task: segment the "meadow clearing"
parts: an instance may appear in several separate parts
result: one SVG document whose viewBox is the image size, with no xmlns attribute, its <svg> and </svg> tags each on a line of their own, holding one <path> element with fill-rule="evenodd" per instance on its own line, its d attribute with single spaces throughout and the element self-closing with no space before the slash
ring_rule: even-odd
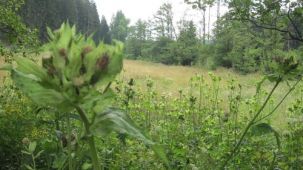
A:
<svg viewBox="0 0 303 170">
<path fill-rule="evenodd" d="M 189 93 L 191 88 L 190 83 L 191 78 L 197 75 L 201 75 L 205 80 L 206 83 L 211 84 L 211 78 L 208 73 L 212 73 L 217 76 L 221 77 L 219 99 L 220 97 L 223 101 L 220 106 L 224 110 L 228 110 L 228 99 L 229 91 L 228 84 L 231 79 L 233 79 L 242 86 L 242 94 L 243 98 L 251 98 L 256 92 L 256 84 L 261 81 L 264 76 L 260 73 L 245 74 L 240 74 L 231 69 L 221 68 L 214 70 L 209 70 L 205 68 L 201 68 L 194 66 L 176 66 L 166 65 L 159 63 L 154 63 L 145 61 L 124 59 L 123 70 L 119 75 L 118 79 L 126 82 L 133 78 L 135 82 L 135 89 L 146 91 L 146 82 L 149 78 L 154 81 L 154 89 L 161 95 L 166 95 L 172 99 L 177 97 L 179 94 L 179 89 Z M 295 98 L 300 96 L 301 94 L 297 92 L 292 92 L 287 99 L 279 108 L 275 114 L 271 118 L 273 124 L 277 125 L 278 129 L 283 130 L 283 126 L 286 124 L 285 117 L 286 108 L 293 102 Z M 281 98 L 289 88 L 284 82 L 278 89 L 273 96 L 273 100 Z M 264 89 L 268 90 L 274 85 L 268 81 L 263 84 Z M 0 71 L 0 80 L 7 74 L 5 71 Z M 0 57 L 0 65 L 4 65 L 4 60 Z"/>
<path fill-rule="evenodd" d="M 143 61 L 137 60 L 124 60 L 124 67 L 123 71 L 120 76 L 124 81 L 128 81 L 132 77 L 136 83 L 136 87 L 143 90 L 146 89 L 146 80 L 149 78 L 155 82 L 154 85 L 157 92 L 173 97 L 178 96 L 178 91 L 181 89 L 186 91 L 190 90 L 190 79 L 196 75 L 202 75 L 204 78 L 206 83 L 210 84 L 211 80 L 209 73 L 214 73 L 214 75 L 221 77 L 220 87 L 220 91 L 219 95 L 223 100 L 221 107 L 226 110 L 228 109 L 228 102 L 227 102 L 230 89 L 228 87 L 228 82 L 232 79 L 241 84 L 242 88 L 242 94 L 243 98 L 249 98 L 253 96 L 256 92 L 256 87 L 257 83 L 261 81 L 264 76 L 260 73 L 246 74 L 246 75 L 237 73 L 231 69 L 221 68 L 212 71 L 205 68 L 178 66 L 170 66 L 162 64 Z M 287 107 L 293 102 L 295 98 L 302 94 L 293 92 L 288 97 L 285 103 L 282 104 L 278 110 L 272 117 L 272 123 L 281 129 L 286 123 L 285 118 L 285 114 Z M 289 88 L 284 82 L 275 93 L 273 99 L 276 100 L 281 98 Z M 269 82 L 264 82 L 263 87 L 264 89 L 269 90 L 274 84 Z"/>
</svg>

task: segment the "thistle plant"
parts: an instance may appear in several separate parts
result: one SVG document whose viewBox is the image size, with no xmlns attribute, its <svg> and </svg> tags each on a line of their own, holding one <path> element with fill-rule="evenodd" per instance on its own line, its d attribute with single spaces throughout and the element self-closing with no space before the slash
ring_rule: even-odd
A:
<svg viewBox="0 0 303 170">
<path fill-rule="evenodd" d="M 17 65 L 8 65 L 2 68 L 11 72 L 12 79 L 20 90 L 38 105 L 56 108 L 59 112 L 63 114 L 77 111 L 84 126 L 84 130 L 82 138 L 89 146 L 94 169 L 101 169 L 95 144 L 95 137 L 107 135 L 113 131 L 120 133 L 127 134 L 140 140 L 154 149 L 158 156 L 162 158 L 166 163 L 166 158 L 159 147 L 155 147 L 155 143 L 150 140 L 132 121 L 129 116 L 119 109 L 109 107 L 114 98 L 114 94 L 110 87 L 111 83 L 122 69 L 123 55 L 123 43 L 114 40 L 113 45 L 106 45 L 102 43 L 96 45 L 91 37 L 87 38 L 80 34 L 76 34 L 76 28 L 72 27 L 68 24 L 62 24 L 61 28 L 54 32 L 48 29 L 50 42 L 42 47 L 42 64 L 40 65 L 27 58 L 19 57 L 15 59 Z"/>
</svg>

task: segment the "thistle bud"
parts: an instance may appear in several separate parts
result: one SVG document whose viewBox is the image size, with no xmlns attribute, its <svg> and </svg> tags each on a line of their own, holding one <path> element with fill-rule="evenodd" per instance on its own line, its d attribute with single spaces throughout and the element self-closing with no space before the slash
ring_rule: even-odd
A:
<svg viewBox="0 0 303 170">
<path fill-rule="evenodd" d="M 56 70 L 53 64 L 53 57 L 48 55 L 44 55 L 46 56 L 43 56 L 42 60 L 42 64 L 43 68 L 45 68 L 47 71 L 49 75 L 53 77 L 56 73 Z"/>
<path fill-rule="evenodd" d="M 102 71 L 106 69 L 109 63 L 109 57 L 106 53 L 104 54 L 103 54 L 101 58 L 98 59 L 96 65 L 97 63 L 97 68 Z"/>
<path fill-rule="evenodd" d="M 59 50 L 60 57 L 61 56 L 65 58 L 67 55 L 66 49 L 62 48 Z"/>
<path fill-rule="evenodd" d="M 68 61 L 67 52 L 65 48 L 61 48 L 59 51 L 59 55 L 64 58 L 65 62 L 65 64 L 68 64 Z"/>
<path fill-rule="evenodd" d="M 229 113 L 227 112 L 225 112 L 223 117 L 222 120 L 224 122 L 228 122 L 229 118 Z"/>
<path fill-rule="evenodd" d="M 109 63 L 109 57 L 106 53 L 104 54 L 97 60 L 96 65 L 96 71 L 93 75 L 90 81 L 90 84 L 93 85 L 97 83 L 100 79 L 103 71 L 106 70 Z"/>
<path fill-rule="evenodd" d="M 82 50 L 81 55 L 82 61 L 84 59 L 85 55 L 92 51 L 93 50 L 91 46 L 88 46 L 86 47 Z"/>
<path fill-rule="evenodd" d="M 128 83 L 129 86 L 133 86 L 134 84 L 134 79 L 132 77 Z"/>
</svg>

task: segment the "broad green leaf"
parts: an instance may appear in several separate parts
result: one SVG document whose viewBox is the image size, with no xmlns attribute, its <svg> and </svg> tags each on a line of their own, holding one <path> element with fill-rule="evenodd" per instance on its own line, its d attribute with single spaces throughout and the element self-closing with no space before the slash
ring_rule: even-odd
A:
<svg viewBox="0 0 303 170">
<path fill-rule="evenodd" d="M 16 61 L 18 65 L 16 70 L 23 73 L 24 74 L 30 74 L 35 76 L 41 80 L 43 80 L 47 79 L 47 74 L 45 70 L 29 59 L 22 57 L 18 57 L 17 56 Z"/>
<path fill-rule="evenodd" d="M 28 150 L 31 154 L 33 154 L 36 148 L 37 144 L 35 141 L 34 142 L 30 142 Z"/>
<path fill-rule="evenodd" d="M 12 78 L 15 82 L 18 88 L 19 88 L 31 99 L 36 103 L 39 105 L 44 106 L 50 106 L 59 107 L 63 106 L 66 102 L 65 98 L 58 92 L 52 89 L 47 89 L 43 87 L 40 83 L 38 78 L 33 75 L 27 75 L 13 69 L 12 74 Z M 68 104 L 64 106 L 68 107 Z"/>
<path fill-rule="evenodd" d="M 164 161 L 166 165 L 168 165 L 168 161 L 165 153 L 160 145 L 157 145 L 152 141 L 149 138 L 145 133 L 141 131 L 139 127 L 137 127 L 127 114 L 120 110 L 112 108 L 109 109 L 102 113 L 98 113 L 96 116 L 95 120 L 90 129 L 93 135 L 102 136 L 103 136 L 107 135 L 113 131 L 122 134 L 126 134 L 137 139 L 141 141 L 145 144 L 151 147 L 157 155 L 158 157 Z"/>
<path fill-rule="evenodd" d="M 270 125 L 266 123 L 260 123 L 258 124 L 253 126 L 251 130 L 252 130 L 253 135 L 259 135 L 268 134 L 272 133 L 274 136 L 276 140 L 278 148 L 280 149 L 281 147 L 280 136 L 278 132 Z"/>
<path fill-rule="evenodd" d="M 142 141 L 146 144 L 149 145 L 153 145 L 154 143 L 137 127 L 127 114 L 126 114 L 120 110 L 111 108 L 101 113 L 97 113 L 95 121 L 91 127 L 91 132 L 95 135 L 102 135 L 100 136 L 107 135 L 113 131 L 123 134 L 127 134 L 133 137 Z"/>
</svg>

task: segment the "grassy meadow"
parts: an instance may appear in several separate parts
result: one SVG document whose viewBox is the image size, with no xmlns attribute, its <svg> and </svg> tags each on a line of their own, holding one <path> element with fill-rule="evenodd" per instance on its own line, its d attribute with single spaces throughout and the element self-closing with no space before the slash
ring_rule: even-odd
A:
<svg viewBox="0 0 303 170">
<path fill-rule="evenodd" d="M 181 89 L 185 91 L 190 91 L 190 79 L 196 75 L 200 75 L 204 78 L 206 83 L 211 84 L 211 79 L 209 75 L 210 72 L 214 73 L 214 75 L 221 77 L 220 86 L 220 91 L 219 95 L 223 101 L 220 106 L 222 108 L 227 111 L 228 107 L 228 102 L 227 102 L 230 89 L 228 89 L 228 82 L 232 79 L 241 84 L 242 88 L 242 97 L 247 98 L 252 97 L 256 92 L 256 87 L 257 83 L 261 81 L 264 77 L 261 73 L 245 74 L 247 75 L 240 74 L 231 69 L 221 68 L 211 71 L 205 68 L 178 66 L 170 66 L 157 63 L 153 63 L 144 61 L 134 60 L 124 60 L 124 68 L 121 77 L 125 82 L 132 78 L 136 81 L 136 88 L 144 90 L 146 89 L 146 80 L 150 78 L 155 82 L 154 84 L 156 91 L 161 94 L 171 96 L 172 98 L 178 96 L 178 91 Z M 272 117 L 272 123 L 278 127 L 278 129 L 282 130 L 282 127 L 286 124 L 285 117 L 285 113 L 287 108 L 300 93 L 292 92 L 285 102 L 283 103 L 277 111 Z M 281 99 L 289 88 L 284 82 L 275 93 L 273 98 L 274 100 Z M 264 89 L 268 91 L 274 84 L 266 81 L 263 85 Z"/>
<path fill-rule="evenodd" d="M 263 75 L 259 73 L 247 74 L 246 75 L 240 74 L 231 69 L 221 68 L 211 71 L 205 68 L 199 68 L 195 66 L 190 67 L 188 66 L 175 66 L 149 62 L 145 61 L 124 59 L 123 70 L 118 79 L 120 79 L 125 82 L 129 81 L 130 79 L 134 79 L 135 83 L 135 88 L 139 90 L 146 91 L 146 81 L 149 79 L 153 80 L 155 89 L 160 95 L 166 95 L 172 99 L 177 97 L 179 94 L 179 89 L 188 92 L 191 90 L 190 83 L 191 78 L 197 75 L 201 75 L 207 84 L 211 84 L 211 79 L 208 73 L 212 73 L 221 78 L 220 85 L 219 97 L 223 100 L 219 106 L 224 110 L 228 110 L 228 102 L 227 102 L 230 89 L 228 88 L 229 80 L 233 79 L 242 86 L 242 94 L 243 98 L 251 98 L 256 92 L 256 84 L 263 79 Z M 287 97 L 287 99 L 279 108 L 276 113 L 272 116 L 272 123 L 278 127 L 281 131 L 286 122 L 285 119 L 285 114 L 287 107 L 293 102 L 295 98 L 302 94 L 293 92 Z M 273 101 L 281 98 L 289 88 L 284 82 L 278 89 L 273 96 Z M 273 83 L 265 82 L 262 87 L 268 91 L 273 85 Z M 0 81 L 7 74 L 3 71 L 0 71 Z M 4 60 L 0 60 L 0 65 L 4 64 Z"/>
</svg>

